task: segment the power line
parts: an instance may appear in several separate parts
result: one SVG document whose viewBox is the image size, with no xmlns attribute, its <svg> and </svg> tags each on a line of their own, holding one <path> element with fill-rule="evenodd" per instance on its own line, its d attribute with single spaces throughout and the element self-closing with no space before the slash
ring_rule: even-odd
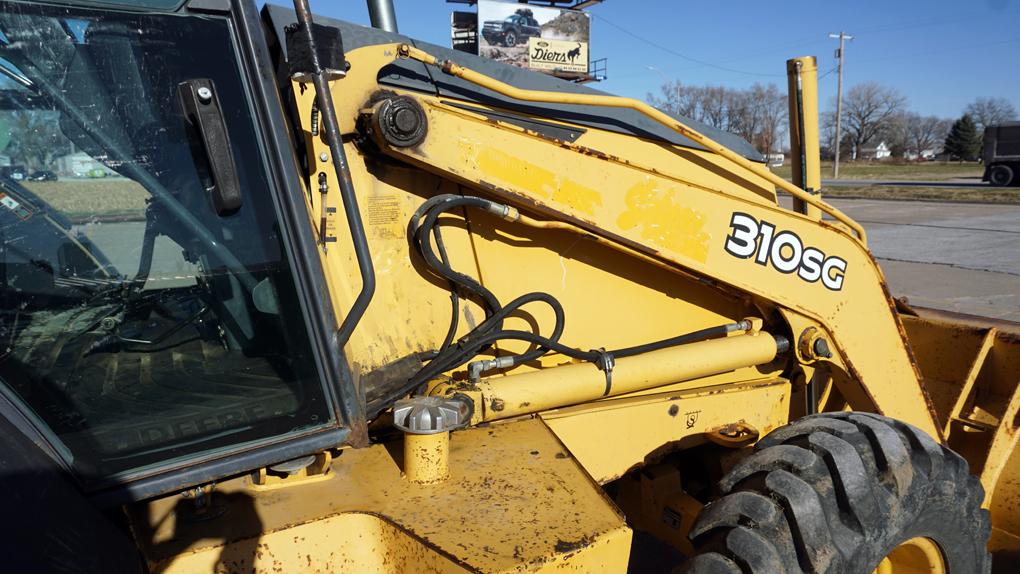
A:
<svg viewBox="0 0 1020 574">
<path fill-rule="evenodd" d="M 667 53 L 685 60 L 707 67 L 729 72 L 753 76 L 770 77 L 783 77 L 783 74 L 774 74 L 754 72 L 730 68 L 722 66 L 688 56 L 663 45 L 657 43 L 645 37 L 630 31 L 623 27 L 607 19 L 603 16 L 597 16 L 593 13 L 591 16 L 598 19 L 625 34 L 631 37 Z"/>
<path fill-rule="evenodd" d="M 817 78 L 817 80 L 819 80 L 823 79 L 834 72 L 837 71 L 838 67 L 839 66 L 835 66 Z"/>
</svg>

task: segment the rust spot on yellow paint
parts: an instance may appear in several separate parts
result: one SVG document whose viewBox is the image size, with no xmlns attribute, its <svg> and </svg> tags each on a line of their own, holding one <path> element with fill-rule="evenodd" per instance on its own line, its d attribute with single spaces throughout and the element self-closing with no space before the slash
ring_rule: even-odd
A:
<svg viewBox="0 0 1020 574">
<path fill-rule="evenodd" d="M 699 213 L 677 203 L 677 189 L 659 188 L 651 178 L 646 178 L 644 182 L 636 184 L 627 191 L 625 201 L 628 208 L 618 217 L 618 225 L 624 230 L 639 229 L 641 237 L 661 247 L 703 262 L 707 259 L 710 235 L 703 231 L 704 219 Z"/>
<path fill-rule="evenodd" d="M 584 186 L 564 175 L 491 147 L 487 147 L 479 149 L 472 145 L 462 143 L 462 147 L 466 147 L 465 151 L 473 156 L 479 170 L 485 173 L 487 177 L 499 182 L 501 187 L 525 190 L 532 194 L 564 204 L 578 212 L 593 215 L 595 208 L 602 205 L 602 196 L 597 190 Z"/>
</svg>

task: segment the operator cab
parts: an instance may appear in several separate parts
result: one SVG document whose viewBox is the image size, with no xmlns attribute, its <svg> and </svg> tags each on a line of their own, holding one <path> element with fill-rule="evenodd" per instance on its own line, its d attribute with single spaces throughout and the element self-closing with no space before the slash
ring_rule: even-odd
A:
<svg viewBox="0 0 1020 574">
<path fill-rule="evenodd" d="M 0 176 L 0 398 L 23 415 L 28 426 L 88 491 L 112 489 L 171 472 L 186 486 L 183 470 L 341 426 L 336 404 L 316 356 L 291 249 L 267 164 L 265 142 L 258 129 L 256 103 L 241 70 L 236 23 L 230 17 L 3 3 L 0 18 L 0 120 L 12 137 L 0 142 L 0 155 L 32 172 L 54 174 L 36 181 Z M 208 135 L 219 125 L 230 134 L 227 143 Z"/>
</svg>

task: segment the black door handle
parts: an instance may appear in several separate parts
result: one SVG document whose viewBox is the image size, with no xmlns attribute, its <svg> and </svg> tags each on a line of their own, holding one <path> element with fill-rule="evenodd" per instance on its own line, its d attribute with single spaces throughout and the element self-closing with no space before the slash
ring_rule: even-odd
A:
<svg viewBox="0 0 1020 574">
<path fill-rule="evenodd" d="M 217 214 L 222 217 L 235 213 L 242 205 L 241 190 L 228 134 L 213 81 L 209 79 L 191 79 L 178 84 L 178 96 L 193 144 L 193 151 L 201 172 L 205 171 L 205 186 Z M 194 149 L 195 140 L 200 143 L 201 151 Z"/>
</svg>

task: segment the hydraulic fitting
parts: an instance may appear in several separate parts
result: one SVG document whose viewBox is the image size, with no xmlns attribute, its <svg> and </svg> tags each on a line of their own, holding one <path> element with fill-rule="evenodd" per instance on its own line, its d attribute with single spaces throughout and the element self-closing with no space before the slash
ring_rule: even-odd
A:
<svg viewBox="0 0 1020 574">
<path fill-rule="evenodd" d="M 404 474 L 407 479 L 417 484 L 429 484 L 444 481 L 449 475 L 449 435 L 451 430 L 464 426 L 471 418 L 472 405 L 469 401 L 457 396 L 447 397 L 426 396 L 399 400 L 394 407 L 394 425 L 404 432 Z"/>
<path fill-rule="evenodd" d="M 514 356 L 503 356 L 490 360 L 484 360 L 474 361 L 468 364 L 468 370 L 469 382 L 476 383 L 480 380 L 481 375 L 489 371 L 508 368 L 514 366 Z"/>
</svg>

